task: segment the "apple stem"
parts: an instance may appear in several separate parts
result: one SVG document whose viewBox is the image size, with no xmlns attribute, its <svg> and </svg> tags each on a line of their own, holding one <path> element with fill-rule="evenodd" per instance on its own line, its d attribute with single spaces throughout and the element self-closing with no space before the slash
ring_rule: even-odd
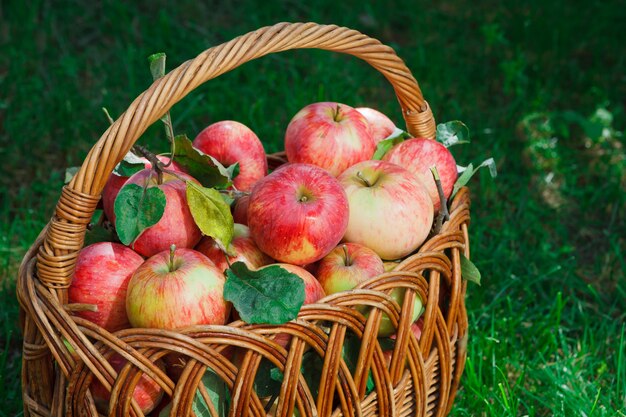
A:
<svg viewBox="0 0 626 417">
<path fill-rule="evenodd" d="M 450 219 L 447 203 L 438 171 L 435 165 L 430 169 L 436 184 L 439 197 L 440 201 L 440 207 L 439 211 L 434 228 L 434 234 L 436 234 L 440 231 L 444 221 L 446 221 Z"/>
<path fill-rule="evenodd" d="M 168 266 L 169 270 L 169 272 L 175 272 L 174 259 L 176 247 L 175 243 L 170 246 L 170 253 Z"/>
<path fill-rule="evenodd" d="M 357 171 L 356 175 L 367 187 L 371 187 L 372 186 L 370 182 L 365 178 L 361 171 Z"/>
<path fill-rule="evenodd" d="M 340 120 L 340 106 L 341 105 L 337 104 L 335 111 L 333 115 L 333 119 L 335 122 L 339 122 Z"/>
<path fill-rule="evenodd" d="M 350 266 L 352 263 L 352 259 L 351 259 L 346 245 L 344 244 L 342 247 L 345 257 L 345 266 Z"/>
</svg>

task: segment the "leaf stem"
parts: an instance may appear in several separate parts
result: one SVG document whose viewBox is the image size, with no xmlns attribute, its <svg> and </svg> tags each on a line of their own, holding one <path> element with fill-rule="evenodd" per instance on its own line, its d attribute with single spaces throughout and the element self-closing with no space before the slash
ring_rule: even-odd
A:
<svg viewBox="0 0 626 417">
<path fill-rule="evenodd" d="M 446 200 L 441 181 L 440 177 L 437 170 L 436 166 L 432 166 L 430 169 L 436 184 L 439 197 L 440 201 L 440 207 L 439 211 L 434 228 L 434 234 L 436 234 L 440 231 L 444 221 L 446 221 L 450 218 Z"/>
<path fill-rule="evenodd" d="M 157 174 L 157 182 L 160 186 L 163 182 L 163 169 L 165 166 L 157 157 L 156 155 L 143 146 L 139 145 L 135 145 L 131 148 L 134 153 L 143 155 L 151 164 L 153 169 Z"/>
<path fill-rule="evenodd" d="M 111 116 L 108 111 L 105 107 L 102 107 L 102 110 L 105 114 L 108 120 L 111 125 L 114 124 L 114 120 Z"/>
<path fill-rule="evenodd" d="M 149 56 L 148 58 L 150 65 L 150 71 L 154 82 L 165 75 L 166 53 L 156 53 Z M 159 119 L 163 122 L 166 136 L 171 145 L 171 152 L 170 161 L 163 167 L 168 167 L 173 162 L 175 150 L 174 132 L 170 112 L 168 111 Z"/>
</svg>

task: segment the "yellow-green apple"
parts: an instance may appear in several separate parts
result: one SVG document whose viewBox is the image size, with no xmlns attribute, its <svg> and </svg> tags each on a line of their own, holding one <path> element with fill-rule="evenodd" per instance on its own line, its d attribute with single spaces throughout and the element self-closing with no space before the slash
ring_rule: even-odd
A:
<svg viewBox="0 0 626 417">
<path fill-rule="evenodd" d="M 79 252 L 74 272 L 68 292 L 69 303 L 93 304 L 97 307 L 97 311 L 80 311 L 75 314 L 86 319 L 111 332 L 130 327 L 125 308 L 127 287 L 133 273 L 145 261 L 142 257 L 131 249 L 119 243 L 100 242 L 85 247 Z"/>
<path fill-rule="evenodd" d="M 213 262 L 200 252 L 184 248 L 172 249 L 157 254 L 145 261 L 134 273 L 129 283 L 126 300 L 126 309 L 130 323 L 134 327 L 173 329 L 194 325 L 209 324 L 225 324 L 230 314 L 230 304 L 224 300 L 223 291 L 225 280 L 223 272 L 217 268 Z"/>
<path fill-rule="evenodd" d="M 360 283 L 383 273 L 384 272 L 383 263 L 380 257 L 372 250 L 362 245 L 354 243 L 344 243 L 336 247 L 327 255 L 319 261 L 317 272 L 317 278 L 324 289 L 325 293 L 329 295 L 335 293 L 352 289 Z"/>
<path fill-rule="evenodd" d="M 431 229 L 434 214 L 432 201 L 426 190 L 417 177 L 405 169 L 385 161 L 368 160 L 355 165 L 347 169 L 338 178 L 347 195 L 350 209 L 349 222 L 344 238 L 348 242 L 358 243 L 372 249 L 384 260 L 394 260 L 409 254 L 419 247 L 427 237 Z"/>
<path fill-rule="evenodd" d="M 237 255 L 229 256 L 227 261 L 226 256 L 215 240 L 209 237 L 204 237 L 196 247 L 195 249 L 205 255 L 216 265 L 219 270 L 224 271 L 229 268 L 229 264 L 239 261 L 243 262 L 247 265 L 249 269 L 257 269 L 274 261 L 261 251 L 251 238 L 248 226 L 236 223 L 234 225 L 234 234 L 230 249 Z"/>
<path fill-rule="evenodd" d="M 394 270 L 399 264 L 399 262 L 395 261 L 384 261 L 383 264 L 385 272 L 389 272 Z"/>
<path fill-rule="evenodd" d="M 391 135 L 396 129 L 395 124 L 384 114 L 377 110 L 365 107 L 354 108 L 365 117 L 370 127 L 373 139 L 377 143 Z"/>
<path fill-rule="evenodd" d="M 133 249 L 140 254 L 147 257 L 168 249 L 173 244 L 180 248 L 192 248 L 200 241 L 202 234 L 195 222 L 187 203 L 186 190 L 186 181 L 198 182 L 188 174 L 180 173 L 172 174 L 164 172 L 162 176 L 162 183 L 158 185 L 158 178 L 154 171 L 149 169 L 140 171 L 129 178 L 125 184 L 135 184 L 145 187 L 158 187 L 165 193 L 166 203 L 163 215 L 157 223 L 142 232 L 132 245 Z"/>
<path fill-rule="evenodd" d="M 389 336 L 396 332 L 396 330 L 387 314 L 383 313 L 381 319 L 381 321 L 378 333 L 379 337 L 384 337 Z M 413 310 L 411 320 L 412 323 L 416 321 L 422 314 L 424 310 L 422 301 L 417 295 L 415 298 Z M 392 290 L 390 294 L 391 298 L 393 299 L 401 306 L 403 305 L 406 289 L 398 287 Z"/>
<path fill-rule="evenodd" d="M 114 202 L 120 190 L 128 179 L 128 176 L 122 176 L 115 173 L 111 173 L 103 190 L 102 195 L 102 207 L 105 215 L 111 223 L 115 222 Z M 174 161 L 169 166 L 164 169 L 177 172 L 184 172 L 183 168 Z M 157 155 L 157 158 L 164 164 L 168 164 L 170 160 L 168 156 Z M 142 157 L 137 160 L 143 161 L 145 169 L 151 168 L 152 164 L 145 158 Z"/>
<path fill-rule="evenodd" d="M 435 211 L 438 211 L 440 207 L 440 199 L 435 181 L 430 168 L 436 166 L 441 182 L 446 200 L 450 195 L 457 177 L 457 166 L 454 158 L 450 152 L 444 145 L 437 141 L 423 138 L 414 138 L 402 142 L 396 145 L 384 155 L 383 160 L 391 162 L 403 167 L 413 173 L 420 179 L 427 189 L 433 203 Z"/>
<path fill-rule="evenodd" d="M 238 190 L 249 191 L 256 182 L 267 174 L 268 167 L 266 157 L 262 143 L 253 131 L 243 124 L 235 121 L 226 120 L 211 124 L 199 133 L 193 141 L 193 146 L 204 153 L 213 157 L 225 166 L 239 162 L 239 174 L 235 177 L 233 184 Z"/>
<path fill-rule="evenodd" d="M 164 394 L 164 390 L 160 385 L 147 375 L 143 374 L 137 383 L 133 392 L 133 398 L 137 403 L 144 415 L 149 414 L 160 402 Z M 93 380 L 90 386 L 90 390 L 93 396 L 96 407 L 100 413 L 107 415 L 110 398 L 110 392 L 97 380 Z M 127 360 L 117 353 L 114 353 L 109 360 L 109 362 L 116 372 L 120 372 L 126 364 Z M 161 370 L 165 371 L 165 366 L 162 360 L 155 363 Z"/>
<path fill-rule="evenodd" d="M 321 259 L 337 245 L 345 233 L 348 222 L 348 202 L 344 191 L 337 179 L 324 170 L 314 165 L 294 163 L 284 165 L 258 182 L 251 192 L 248 210 L 248 225 L 254 241 L 261 250 L 278 261 L 298 265 L 305 265 Z"/>
<path fill-rule="evenodd" d="M 321 102 L 308 105 L 301 110 L 291 119 L 285 134 L 285 149 L 288 161 L 298 163 L 307 163 L 319 166 L 336 176 L 352 165 L 361 161 L 369 159 L 373 156 L 376 146 L 366 119 L 363 115 L 348 105 L 332 102 Z"/>
<path fill-rule="evenodd" d="M 233 218 L 235 223 L 244 224 L 242 225 L 247 225 L 247 213 L 249 202 L 249 195 L 244 195 L 236 199 L 232 211 Z"/>
<path fill-rule="evenodd" d="M 417 341 L 419 341 L 421 337 L 423 326 L 423 317 L 420 317 L 417 321 L 411 324 L 410 329 Z M 386 361 L 387 365 L 390 365 L 393 349 L 383 351 L 383 355 Z M 397 336 L 397 333 L 395 333 L 390 336 L 390 339 L 396 340 Z"/>
</svg>

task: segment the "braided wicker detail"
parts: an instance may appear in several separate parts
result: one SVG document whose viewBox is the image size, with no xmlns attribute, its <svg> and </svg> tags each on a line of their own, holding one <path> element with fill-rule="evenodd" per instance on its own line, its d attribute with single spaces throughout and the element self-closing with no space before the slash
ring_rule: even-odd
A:
<svg viewBox="0 0 626 417">
<path fill-rule="evenodd" d="M 317 48 L 350 54 L 366 61 L 385 76 L 395 90 L 408 130 L 415 136 L 434 138 L 435 125 L 432 113 L 411 73 L 390 48 L 358 32 L 345 28 L 307 23 L 280 23 L 245 35 L 208 50 L 153 83 L 100 138 L 69 185 L 63 189 L 53 218 L 28 251 L 20 268 L 17 292 L 21 308 L 24 333 L 23 362 L 23 395 L 26 416 L 99 416 L 89 389 L 95 379 L 111 392 L 108 416 L 143 416 L 132 395 L 142 375 L 149 375 L 161 388 L 170 402 L 172 416 L 191 416 L 195 395 L 202 395 L 208 405 L 211 400 L 201 381 L 208 368 L 221 379 L 231 394 L 229 416 L 266 417 L 267 399 L 256 394 L 253 383 L 262 363 L 269 362 L 284 374 L 274 416 L 290 417 L 296 408 L 302 417 L 315 416 L 446 416 L 452 405 L 466 359 L 467 317 L 464 301 L 466 285 L 461 276 L 460 255 L 468 256 L 469 194 L 461 188 L 450 207 L 450 220 L 415 253 L 399 263 L 395 270 L 381 275 L 350 291 L 329 296 L 316 304 L 304 306 L 297 319 L 279 326 L 232 323 L 226 326 L 198 326 L 177 331 L 149 329 L 127 329 L 112 334 L 87 321 L 72 315 L 73 309 L 67 306 L 67 291 L 78 252 L 84 244 L 84 233 L 108 176 L 139 136 L 167 110 L 200 84 L 266 54 L 300 48 Z M 397 330 L 395 345 L 391 352 L 383 352 L 377 332 L 384 313 Z M 419 341 L 410 330 L 412 306 L 418 296 L 425 305 L 423 329 Z M 299 370 L 306 357 L 322 361 L 322 378 L 310 385 Z M 183 361 L 178 375 L 166 373 L 154 363 L 173 355 Z M 349 340 L 358 339 L 358 357 L 353 369 L 346 362 L 344 349 Z M 116 353 L 128 361 L 120 372 L 116 372 L 108 361 Z M 284 152 L 267 157 L 271 169 L 285 162 Z M 389 294 L 396 287 L 406 288 L 401 306 Z M 280 337 L 289 337 L 288 346 L 277 342 Z"/>
</svg>

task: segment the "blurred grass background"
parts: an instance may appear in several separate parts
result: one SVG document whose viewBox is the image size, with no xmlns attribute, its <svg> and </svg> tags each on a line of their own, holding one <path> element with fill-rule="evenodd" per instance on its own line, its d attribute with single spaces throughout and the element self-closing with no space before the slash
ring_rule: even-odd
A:
<svg viewBox="0 0 626 417">
<path fill-rule="evenodd" d="M 452 416 L 626 416 L 626 349 L 624 345 L 626 309 L 626 206 L 625 110 L 626 100 L 626 9 L 622 1 L 451 1 L 427 2 L 390 0 L 385 2 L 342 1 L 206 2 L 161 0 L 128 2 L 28 1 L 11 0 L 0 3 L 0 155 L 3 173 L 0 177 L 0 404 L 0 417 L 22 414 L 19 382 L 21 345 L 14 283 L 20 259 L 49 219 L 62 187 L 65 167 L 78 165 L 107 126 L 102 106 L 116 116 L 151 83 L 146 57 L 159 50 L 167 53 L 169 70 L 211 46 L 260 27 L 282 21 L 312 21 L 349 26 L 391 45 L 413 71 L 438 121 L 463 120 L 472 132 L 472 144 L 452 148 L 460 165 L 495 157 L 500 175 L 493 181 L 485 171 L 472 180 L 472 257 L 484 276 L 482 287 L 470 286 L 467 301 L 471 328 L 467 366 Z M 293 114 L 310 102 L 328 100 L 380 109 L 400 125 L 402 120 L 391 88 L 377 72 L 355 58 L 308 50 L 277 54 L 257 60 L 204 85 L 172 109 L 176 132 L 193 136 L 207 124 L 222 119 L 238 120 L 257 132 L 268 152 L 280 150 L 285 127 Z M 159 127 L 148 130 L 140 142 L 158 151 L 165 144 Z"/>
</svg>

